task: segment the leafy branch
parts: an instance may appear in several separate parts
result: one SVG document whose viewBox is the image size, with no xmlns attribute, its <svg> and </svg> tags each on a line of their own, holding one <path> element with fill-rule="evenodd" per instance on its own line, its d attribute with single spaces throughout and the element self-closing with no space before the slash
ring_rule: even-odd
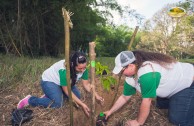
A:
<svg viewBox="0 0 194 126">
<path fill-rule="evenodd" d="M 110 71 L 108 67 L 109 66 L 103 65 L 99 62 L 96 62 L 96 66 L 95 67 L 96 69 L 95 74 L 98 76 L 100 76 L 100 80 L 102 85 L 104 89 L 108 91 L 113 87 L 114 87 L 116 83 L 116 79 L 110 75 L 111 72 Z M 90 65 L 90 64 L 89 62 L 88 69 Z"/>
</svg>

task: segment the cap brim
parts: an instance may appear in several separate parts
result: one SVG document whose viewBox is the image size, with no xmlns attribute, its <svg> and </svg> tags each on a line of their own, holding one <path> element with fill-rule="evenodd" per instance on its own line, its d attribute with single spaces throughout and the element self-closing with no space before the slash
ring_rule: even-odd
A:
<svg viewBox="0 0 194 126">
<path fill-rule="evenodd" d="M 112 72 L 115 74 L 119 74 L 120 72 L 123 68 L 124 67 L 115 66 Z"/>
</svg>

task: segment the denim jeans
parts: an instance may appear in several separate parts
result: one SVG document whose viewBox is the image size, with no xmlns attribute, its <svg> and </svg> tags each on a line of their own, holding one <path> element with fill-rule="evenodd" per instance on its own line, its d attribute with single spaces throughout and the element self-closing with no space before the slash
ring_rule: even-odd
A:
<svg viewBox="0 0 194 126">
<path fill-rule="evenodd" d="M 52 82 L 45 81 L 41 81 L 41 86 L 43 91 L 46 96 L 46 97 L 41 98 L 33 96 L 29 98 L 28 102 L 30 103 L 28 104 L 34 107 L 38 106 L 42 106 L 46 108 L 49 107 L 54 108 L 58 108 L 63 106 L 64 104 L 64 100 L 68 98 L 68 96 L 63 92 L 62 87 Z M 71 87 L 73 93 L 80 99 L 81 97 L 80 92 L 76 86 L 75 84 L 72 88 Z"/>
<path fill-rule="evenodd" d="M 163 98 L 157 98 L 157 107 L 161 108 L 162 109 L 168 109 L 168 117 L 170 122 L 177 126 L 194 126 L 194 81 L 193 83 L 190 87 L 183 90 L 175 94 L 171 97 L 169 99 Z"/>
</svg>

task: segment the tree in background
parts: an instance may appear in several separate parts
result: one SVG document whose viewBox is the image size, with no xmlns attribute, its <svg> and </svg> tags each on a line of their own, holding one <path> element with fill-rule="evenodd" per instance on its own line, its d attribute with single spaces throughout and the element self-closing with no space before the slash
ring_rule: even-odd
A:
<svg viewBox="0 0 194 126">
<path fill-rule="evenodd" d="M 187 15 L 181 18 L 173 18 L 167 15 L 167 12 L 170 7 L 175 6 L 173 5 L 168 5 L 154 15 L 151 20 L 148 20 L 144 25 L 144 27 L 141 38 L 141 42 L 139 43 L 138 44 L 137 48 L 144 49 L 146 49 L 154 51 L 158 51 L 165 54 L 170 54 L 178 58 L 183 58 L 190 55 L 190 57 L 193 53 L 192 49 L 193 47 L 193 39 L 194 27 L 192 21 L 193 23 L 193 15 Z M 189 5 L 186 1 L 186 3 L 182 3 L 179 5 L 175 5 L 177 6 L 183 6 L 187 11 L 189 6 Z"/>
<path fill-rule="evenodd" d="M 97 49 L 97 54 L 100 56 L 112 57 L 116 55 L 121 51 L 123 50 L 127 50 L 128 45 L 130 41 L 130 39 L 133 33 L 133 30 L 126 26 L 122 25 L 117 27 L 110 26 L 102 27 L 102 31 L 100 35 L 99 33 L 95 40 L 97 44 L 96 51 Z"/>
<path fill-rule="evenodd" d="M 63 25 L 63 21 L 61 9 L 64 7 L 74 13 L 73 17 L 72 15 L 73 28 L 70 35 L 71 37 L 71 50 L 80 50 L 85 52 L 88 47 L 88 42 L 95 40 L 103 31 L 100 31 L 107 25 L 114 25 L 108 20 L 112 15 L 109 10 L 119 11 L 121 15 L 123 12 L 127 13 L 134 14 L 134 11 L 130 13 L 130 9 L 123 8 L 117 4 L 116 0 L 99 0 L 101 1 L 93 0 L 54 0 L 50 1 L 46 0 L 32 0 L 28 1 L 18 0 L 14 0 L 10 1 L 2 0 L 0 3 L 0 26 L 1 24 L 0 33 L 0 52 L 4 52 L 1 50 L 5 50 L 6 53 L 10 53 L 15 54 L 20 56 L 25 55 L 35 56 L 46 55 L 56 56 L 61 53 L 63 53 L 63 45 L 64 36 Z M 100 10 L 101 7 L 105 7 L 105 10 Z M 117 39 L 113 41 L 122 41 Z"/>
<path fill-rule="evenodd" d="M 6 47 L 6 52 L 9 53 L 34 56 L 35 55 L 45 55 L 49 54 L 56 55 L 58 50 L 58 42 L 60 38 L 63 34 L 63 23 L 59 23 L 59 22 L 63 22 L 62 17 L 59 13 L 61 14 L 61 7 L 58 1 L 52 1 L 49 2 L 45 0 L 41 0 L 41 1 L 36 0 L 28 1 L 15 0 L 13 1 L 1 1 L 0 6 L 0 12 L 1 16 L 0 23 L 2 27 L 0 28 L 0 32 L 1 36 L 0 38 L 3 42 L 2 46 Z"/>
<path fill-rule="evenodd" d="M 179 38 L 182 39 L 180 38 L 184 39 L 180 45 L 182 45 L 181 56 L 182 57 L 190 58 L 191 56 L 193 59 L 194 55 L 194 49 L 193 51 L 194 45 L 194 1 L 190 0 L 186 0 L 186 2 L 182 3 L 183 4 L 179 5 L 187 10 L 187 16 L 184 18 L 183 19 L 180 23 L 177 28 L 177 30 L 179 34 Z"/>
</svg>

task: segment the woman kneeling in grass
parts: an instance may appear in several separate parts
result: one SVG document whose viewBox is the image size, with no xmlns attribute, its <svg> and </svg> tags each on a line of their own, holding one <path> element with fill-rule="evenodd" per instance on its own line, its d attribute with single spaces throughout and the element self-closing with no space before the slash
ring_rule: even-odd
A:
<svg viewBox="0 0 194 126">
<path fill-rule="evenodd" d="M 45 95 L 41 98 L 29 95 L 27 96 L 19 102 L 17 108 L 21 109 L 28 105 L 35 107 L 38 106 L 42 106 L 46 108 L 49 107 L 54 108 L 58 108 L 63 106 L 64 104 L 64 99 L 67 99 L 68 97 L 67 81 L 66 74 L 65 60 L 60 60 L 44 71 L 42 75 L 41 86 L 43 91 Z M 77 87 L 76 85 L 79 79 L 83 80 L 82 81 L 83 87 L 89 92 L 91 92 L 91 85 L 88 80 L 88 69 L 86 69 L 87 63 L 86 57 L 83 53 L 79 52 L 75 52 L 71 57 L 70 62 L 70 71 L 71 85 L 72 95 L 73 101 L 74 101 L 83 108 L 84 112 L 89 116 L 90 109 L 89 109 L 87 105 L 80 100 L 81 96 L 80 92 Z M 96 99 L 102 102 L 105 100 L 101 97 L 95 92 L 94 94 L 95 94 Z"/>
</svg>

